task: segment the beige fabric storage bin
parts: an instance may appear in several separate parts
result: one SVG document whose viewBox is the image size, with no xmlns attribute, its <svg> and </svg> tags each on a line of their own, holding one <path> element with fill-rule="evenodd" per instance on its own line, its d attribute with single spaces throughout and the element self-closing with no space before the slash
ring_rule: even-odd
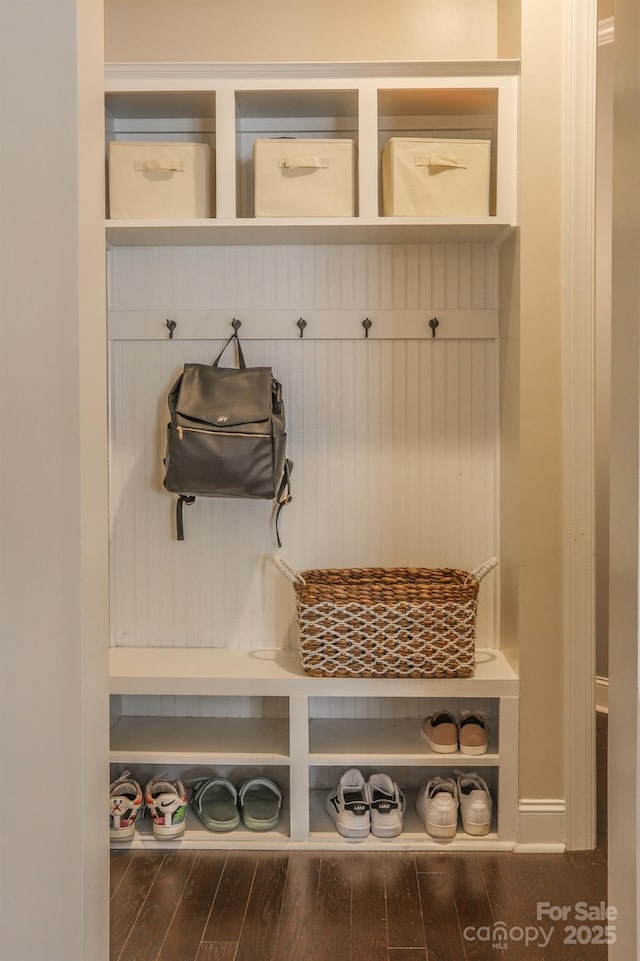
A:
<svg viewBox="0 0 640 961">
<path fill-rule="evenodd" d="M 182 219 L 214 217 L 214 152 L 207 144 L 176 142 L 110 142 L 109 147 L 109 206 L 111 219 Z"/>
<path fill-rule="evenodd" d="M 442 217 L 489 216 L 490 141 L 457 139 L 446 140 L 426 138 L 391 138 L 382 149 L 382 191 L 384 216 L 419 216 Z"/>
<path fill-rule="evenodd" d="M 344 139 L 327 140 L 313 139 L 259 139 L 254 142 L 254 205 L 256 217 L 348 217 L 355 215 L 355 142 Z"/>
</svg>

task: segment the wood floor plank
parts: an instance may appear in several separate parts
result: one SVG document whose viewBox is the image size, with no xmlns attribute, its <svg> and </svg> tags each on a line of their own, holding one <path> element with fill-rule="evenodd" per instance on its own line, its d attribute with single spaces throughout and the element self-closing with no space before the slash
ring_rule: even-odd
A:
<svg viewBox="0 0 640 961">
<path fill-rule="evenodd" d="M 276 959 L 287 959 L 287 961 L 308 961 L 311 939 L 316 909 L 322 856 L 321 852 L 292 852 L 289 857 L 287 878 L 274 955 Z"/>
<path fill-rule="evenodd" d="M 158 957 L 158 961 L 195 961 L 206 926 L 226 860 L 225 852 L 209 851 L 197 853 L 197 858 L 187 880 Z"/>
<path fill-rule="evenodd" d="M 109 881 L 110 893 L 110 897 L 113 897 L 121 880 L 131 864 L 131 858 L 127 850 L 115 850 L 110 853 L 110 876 Z"/>
<path fill-rule="evenodd" d="M 466 956 L 456 910 L 453 884 L 450 874 L 446 873 L 420 873 L 418 878 L 427 951 L 429 961 L 459 961 Z"/>
<path fill-rule="evenodd" d="M 140 910 L 134 927 L 122 950 L 120 961 L 156 961 L 192 868 L 196 859 L 196 853 L 189 851 L 172 851 L 167 853 Z"/>
<path fill-rule="evenodd" d="M 315 917 L 310 935 L 309 951 L 304 961 L 327 961 L 332 958 L 345 959 L 346 940 L 349 936 L 351 923 L 351 872 L 350 855 L 326 854 L 322 857 L 318 887 Z"/>
<path fill-rule="evenodd" d="M 492 911 L 493 924 L 509 932 L 515 931 L 517 937 L 520 929 L 540 927 L 541 923 L 537 918 L 537 902 L 545 899 L 546 881 L 544 858 L 550 856 L 545 854 L 503 854 L 494 852 L 478 854 L 478 862 Z M 532 951 L 541 954 L 540 947 L 509 938 L 508 951 L 504 952 L 510 961 L 531 961 Z M 484 951 L 491 947 L 486 941 L 471 942 L 475 949 L 467 952 L 473 958 L 474 951 L 481 959 Z M 492 956 L 498 954 L 494 949 Z M 547 961 L 546 952 L 543 958 Z"/>
<path fill-rule="evenodd" d="M 386 894 L 388 942 L 389 948 L 418 949 L 425 949 L 425 939 L 415 858 L 403 852 L 388 852 L 383 855 L 383 864 Z"/>
<path fill-rule="evenodd" d="M 109 956 L 111 961 L 118 961 L 124 946 L 130 935 L 149 890 L 164 860 L 164 854 L 160 852 L 135 852 L 130 853 L 130 865 L 111 901 L 111 914 Z"/>
<path fill-rule="evenodd" d="M 237 947 L 237 943 L 233 942 L 220 942 L 216 943 L 203 943 L 200 948 L 195 961 L 235 961 Z"/>
<path fill-rule="evenodd" d="M 458 919 L 466 954 L 467 961 L 495 961 L 496 949 L 478 939 L 477 931 L 493 924 L 494 919 L 492 909 L 482 876 L 477 856 L 473 853 L 460 852 L 450 857 L 450 874 Z"/>
<path fill-rule="evenodd" d="M 607 864 L 599 849 L 591 851 L 573 851 L 569 853 L 584 884 L 590 900 L 596 903 L 607 900 Z"/>
<path fill-rule="evenodd" d="M 427 954 L 425 948 L 389 948 L 389 961 L 427 961 Z"/>
<path fill-rule="evenodd" d="M 450 868 L 452 855 L 451 852 L 437 851 L 416 851 L 414 854 L 417 873 L 448 873 Z"/>
<path fill-rule="evenodd" d="M 239 940 L 235 961 L 274 961 L 276 941 L 286 881 L 289 858 L 288 854 L 280 852 L 265 852 L 259 859 Z"/>
<path fill-rule="evenodd" d="M 384 862 L 380 856 L 372 858 L 368 853 L 360 852 L 351 856 L 352 888 L 350 961 L 388 961 L 387 913 L 386 908 Z"/>
<path fill-rule="evenodd" d="M 225 864 L 202 940 L 206 942 L 239 942 L 246 910 L 258 862 L 258 855 L 254 852 L 230 852 Z"/>
</svg>

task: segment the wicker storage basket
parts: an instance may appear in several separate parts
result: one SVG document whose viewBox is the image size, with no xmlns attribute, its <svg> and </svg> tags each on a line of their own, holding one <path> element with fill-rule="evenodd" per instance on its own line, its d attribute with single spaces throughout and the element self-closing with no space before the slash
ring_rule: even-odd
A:
<svg viewBox="0 0 640 961">
<path fill-rule="evenodd" d="M 298 644 L 303 668 L 309 675 L 321 677 L 470 677 L 474 671 L 475 626 L 480 580 L 498 564 L 494 557 L 470 573 L 453 569 L 374 568 L 309 570 L 297 572 L 278 557 L 277 565 L 295 589 L 299 635 Z"/>
</svg>

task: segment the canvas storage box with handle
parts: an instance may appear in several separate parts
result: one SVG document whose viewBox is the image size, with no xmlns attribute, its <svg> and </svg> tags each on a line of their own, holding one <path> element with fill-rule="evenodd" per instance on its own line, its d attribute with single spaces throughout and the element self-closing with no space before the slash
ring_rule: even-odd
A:
<svg viewBox="0 0 640 961">
<path fill-rule="evenodd" d="M 455 139 L 439 140 L 428 138 L 391 138 L 382 149 L 382 195 L 384 216 L 424 216 L 437 217 L 488 216 L 490 185 L 490 140 Z"/>
<path fill-rule="evenodd" d="M 123 142 L 109 142 L 109 210 L 111 219 L 181 219 L 208 218 L 215 215 L 214 192 L 214 152 L 208 144 L 177 142 Z"/>
<path fill-rule="evenodd" d="M 494 557 L 470 573 L 455 569 L 379 568 L 306 570 L 299 573 L 278 557 L 275 563 L 295 588 L 298 631 L 298 646 L 303 668 L 309 675 L 321 677 L 404 677 L 408 678 L 469 677 L 474 673 L 475 631 L 479 588 L 482 578 L 498 564 Z"/>
<path fill-rule="evenodd" d="M 347 139 L 257 139 L 254 143 L 254 204 L 256 217 L 349 217 L 355 215 L 355 142 Z"/>
</svg>

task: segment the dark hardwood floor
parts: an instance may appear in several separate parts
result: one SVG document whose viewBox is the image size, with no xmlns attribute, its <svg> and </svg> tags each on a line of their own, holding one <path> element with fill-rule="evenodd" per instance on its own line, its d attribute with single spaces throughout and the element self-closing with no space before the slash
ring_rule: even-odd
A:
<svg viewBox="0 0 640 961">
<path fill-rule="evenodd" d="M 511 961 L 606 961 L 605 921 L 581 916 L 579 901 L 590 908 L 606 901 L 606 716 L 598 714 L 598 846 L 595 851 L 558 854 L 357 852 L 311 852 L 113 851 L 111 858 L 111 961 L 389 961 L 494 961 L 502 956 Z M 539 902 L 570 908 L 566 920 L 537 916 Z"/>
</svg>

